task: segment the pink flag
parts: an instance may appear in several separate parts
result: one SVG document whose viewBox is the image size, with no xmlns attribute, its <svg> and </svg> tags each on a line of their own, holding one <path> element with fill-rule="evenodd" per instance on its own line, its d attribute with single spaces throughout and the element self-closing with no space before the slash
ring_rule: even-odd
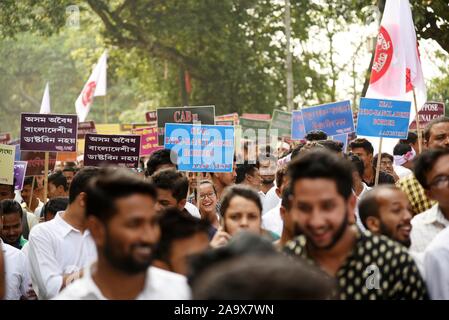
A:
<svg viewBox="0 0 449 320">
<path fill-rule="evenodd" d="M 107 52 L 105 51 L 99 59 L 93 71 L 79 96 L 75 102 L 76 112 L 78 116 L 80 122 L 84 122 L 90 110 L 93 100 L 93 96 L 101 96 L 106 94 L 106 80 L 107 58 Z"/>
</svg>

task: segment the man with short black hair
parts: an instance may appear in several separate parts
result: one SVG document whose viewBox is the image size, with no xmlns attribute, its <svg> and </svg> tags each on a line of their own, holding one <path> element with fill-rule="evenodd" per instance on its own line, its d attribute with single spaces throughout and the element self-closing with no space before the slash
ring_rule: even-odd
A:
<svg viewBox="0 0 449 320">
<path fill-rule="evenodd" d="M 435 202 L 430 199 L 420 183 L 416 178 L 415 175 L 410 175 L 399 180 L 397 184 L 407 195 L 414 211 L 414 216 L 430 209 L 435 205 Z M 449 117 L 439 117 L 429 122 L 424 130 L 424 146 L 426 150 L 439 149 L 449 149 Z"/>
<path fill-rule="evenodd" d="M 187 201 L 187 196 L 189 185 L 188 178 L 174 169 L 169 168 L 167 169 L 162 169 L 156 172 L 151 176 L 150 180 L 156 188 L 157 192 L 157 197 L 156 210 L 161 213 L 164 208 L 173 207 L 177 208 L 180 210 L 185 210 L 194 217 L 201 219 L 201 216 L 197 207 Z"/>
<path fill-rule="evenodd" d="M 76 168 L 73 164 L 73 166 L 69 166 L 67 165 L 63 168 L 62 172 L 65 177 L 66 177 L 68 189 L 70 188 L 70 185 L 76 173 Z"/>
<path fill-rule="evenodd" d="M 243 184 L 249 186 L 254 189 L 258 192 L 260 191 L 261 179 L 258 164 L 252 164 L 245 162 L 245 163 L 237 165 L 236 174 L 237 172 L 236 183 L 237 184 Z"/>
<path fill-rule="evenodd" d="M 425 285 L 413 260 L 404 247 L 385 237 L 361 232 L 349 223 L 354 216 L 355 200 L 352 190 L 352 166 L 350 162 L 326 151 L 310 151 L 289 165 L 290 186 L 292 191 L 291 215 L 300 236 L 286 246 L 287 253 L 307 259 L 320 267 L 331 276 L 336 278 L 339 289 L 339 297 L 344 300 L 379 299 L 422 299 L 427 297 Z M 374 267 L 376 277 L 373 284 L 370 279 Z"/>
<path fill-rule="evenodd" d="M 22 224 L 24 212 L 21 206 L 17 201 L 13 200 L 2 200 L 1 203 L 1 208 L 3 227 L 0 231 L 2 240 L 6 243 L 18 249 L 22 249 L 22 247 L 28 242 L 23 236 L 23 226 Z"/>
<path fill-rule="evenodd" d="M 91 167 L 84 167 L 75 176 L 71 184 L 69 192 L 69 204 L 65 211 L 58 212 L 53 220 L 37 225 L 30 234 L 28 256 L 33 287 L 40 299 L 50 299 L 56 296 L 59 292 L 74 280 L 82 275 L 83 268 L 96 260 L 97 256 L 96 248 L 91 235 L 87 227 L 87 222 L 85 210 L 86 206 L 86 189 L 89 181 L 99 175 L 100 169 Z"/>
<path fill-rule="evenodd" d="M 209 248 L 209 237 L 208 232 L 210 225 L 207 221 L 197 219 L 176 208 L 168 208 L 164 210 L 160 219 L 161 237 L 155 251 L 153 265 L 165 270 L 183 275 L 187 275 L 189 258 L 204 251 Z"/>
<path fill-rule="evenodd" d="M 305 137 L 305 140 L 310 141 L 316 141 L 323 140 L 327 140 L 328 136 L 327 135 L 324 131 L 320 130 L 312 130 L 307 133 Z"/>
<path fill-rule="evenodd" d="M 373 162 L 373 155 L 374 149 L 371 143 L 367 139 L 363 138 L 357 138 L 351 142 L 349 146 L 352 153 L 356 155 L 363 161 L 364 165 L 364 173 L 362 177 L 367 186 L 371 187 L 375 185 L 376 167 L 375 169 L 376 163 Z M 379 184 L 386 183 L 395 184 L 394 178 L 390 174 L 386 173 L 381 170 L 379 173 Z"/>
<path fill-rule="evenodd" d="M 60 171 L 57 171 L 49 175 L 48 180 L 48 199 L 52 199 L 56 197 L 67 197 L 68 195 L 68 186 L 67 179 L 64 174 Z"/>
<path fill-rule="evenodd" d="M 425 151 L 417 157 L 414 170 L 416 178 L 425 190 L 425 194 L 431 199 L 436 201 L 437 203 L 429 209 L 413 218 L 411 222 L 413 227 L 411 235 L 412 245 L 411 250 L 417 252 L 423 252 L 436 235 L 445 228 L 449 226 L 449 190 L 447 182 L 449 171 L 449 149 L 436 149 Z"/>
<path fill-rule="evenodd" d="M 22 207 L 29 212 L 34 213 L 36 217 L 40 217 L 41 210 L 44 204 L 36 195 L 41 191 L 38 185 L 37 179 L 32 176 L 27 176 L 24 180 L 23 187 L 21 191 L 21 196 L 23 200 Z M 34 186 L 32 185 L 34 180 Z"/>
<path fill-rule="evenodd" d="M 61 211 L 65 211 L 68 205 L 69 201 L 69 199 L 65 197 L 58 197 L 50 200 L 45 204 L 42 210 L 42 215 L 44 219 L 44 221 L 48 221 L 53 220 L 57 213 Z"/>
<path fill-rule="evenodd" d="M 153 174 L 162 169 L 166 169 L 170 168 L 177 169 L 177 156 L 174 152 L 173 154 L 170 149 L 161 149 L 153 152 L 147 162 L 147 166 L 145 175 L 148 177 L 152 176 Z M 171 160 L 176 160 L 174 162 Z"/>
<path fill-rule="evenodd" d="M 190 294 L 186 279 L 179 275 L 160 269 L 151 266 L 155 249 L 160 237 L 159 217 L 155 209 L 157 195 L 155 189 L 152 185 L 125 169 L 103 169 L 100 175 L 91 180 L 86 191 L 86 206 L 87 224 L 94 240 L 98 255 L 98 259 L 96 263 L 86 266 L 83 277 L 66 288 L 58 295 L 57 299 L 70 300 L 78 299 L 83 300 L 121 300 L 188 299 Z"/>
</svg>

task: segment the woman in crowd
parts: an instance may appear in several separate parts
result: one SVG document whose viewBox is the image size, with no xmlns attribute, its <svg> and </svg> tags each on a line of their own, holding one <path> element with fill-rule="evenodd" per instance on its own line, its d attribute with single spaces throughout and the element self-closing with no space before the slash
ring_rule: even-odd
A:
<svg viewBox="0 0 449 320">
<path fill-rule="evenodd" d="M 220 212 L 222 219 L 221 227 L 219 228 L 211 242 L 211 247 L 219 247 L 225 245 L 231 237 L 242 231 L 247 231 L 252 233 L 269 237 L 273 241 L 278 239 L 278 237 L 269 231 L 262 229 L 262 204 L 259 195 L 252 189 L 248 187 L 240 185 L 234 185 L 226 190 L 220 206 Z"/>
</svg>

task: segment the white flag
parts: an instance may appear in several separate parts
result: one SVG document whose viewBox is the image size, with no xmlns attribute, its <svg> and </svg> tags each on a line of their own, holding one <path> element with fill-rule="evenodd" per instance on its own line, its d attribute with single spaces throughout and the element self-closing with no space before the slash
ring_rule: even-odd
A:
<svg viewBox="0 0 449 320">
<path fill-rule="evenodd" d="M 417 103 L 417 109 L 420 110 L 426 101 L 427 95 L 421 64 L 415 30 L 410 5 L 408 0 L 387 0 L 386 2 L 380 29 L 377 39 L 377 43 L 371 75 L 370 84 L 367 92 L 366 97 L 371 98 L 410 101 L 414 104 L 413 93 L 413 88 L 415 92 Z M 382 149 L 386 152 L 392 151 L 393 146 L 398 141 L 395 139 L 387 139 L 387 143 Z M 414 120 L 416 112 L 413 105 L 410 112 L 410 123 Z M 377 144 L 372 141 L 374 147 L 377 149 Z M 377 140 L 371 138 L 368 140 Z"/>
<path fill-rule="evenodd" d="M 107 57 L 107 52 L 105 51 L 99 59 L 83 89 L 75 103 L 76 111 L 80 122 L 85 121 L 92 105 L 94 96 L 100 96 L 106 94 L 106 79 Z"/>
<path fill-rule="evenodd" d="M 47 81 L 45 88 L 43 96 L 41 103 L 40 112 L 40 114 L 50 114 L 51 112 L 50 104 L 49 85 Z"/>
</svg>

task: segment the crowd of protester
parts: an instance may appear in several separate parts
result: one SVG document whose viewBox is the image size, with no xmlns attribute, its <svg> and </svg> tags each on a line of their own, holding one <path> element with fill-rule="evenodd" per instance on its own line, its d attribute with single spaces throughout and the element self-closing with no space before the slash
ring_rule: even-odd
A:
<svg viewBox="0 0 449 320">
<path fill-rule="evenodd" d="M 372 144 L 364 138 L 353 138 L 345 151 L 342 143 L 328 139 L 324 131 L 309 132 L 304 141 L 289 144 L 282 140 L 276 148 L 256 146 L 250 141 L 243 142 L 243 154 L 236 155 L 232 172 L 212 173 L 179 172 L 170 150 L 157 150 L 143 164 L 142 170 L 106 167 L 83 167 L 82 162 L 58 164 L 45 185 L 43 177 L 26 177 L 22 190 L 17 193 L 11 185 L 0 185 L 1 238 L 0 271 L 0 297 L 6 299 L 284 299 L 449 299 L 449 215 L 449 118 L 441 117 L 430 122 L 423 132 L 423 151 L 419 152 L 417 135 L 411 131 L 406 140 L 400 140 L 391 154 L 383 152 L 375 156 Z"/>
</svg>

